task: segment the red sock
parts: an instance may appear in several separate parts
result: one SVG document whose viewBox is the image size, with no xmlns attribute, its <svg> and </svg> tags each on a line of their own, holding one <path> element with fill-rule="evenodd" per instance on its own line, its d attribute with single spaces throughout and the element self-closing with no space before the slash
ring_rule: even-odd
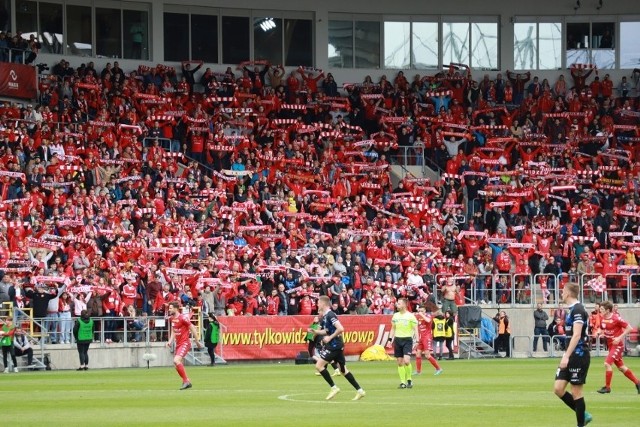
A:
<svg viewBox="0 0 640 427">
<path fill-rule="evenodd" d="M 605 387 L 610 388 L 611 383 L 613 374 L 613 371 L 609 371 L 607 370 L 605 374 Z"/>
<path fill-rule="evenodd" d="M 638 384 L 639 382 L 639 381 L 632 371 L 633 370 L 629 369 L 625 372 L 624 371 L 624 375 L 635 384 Z"/>
<path fill-rule="evenodd" d="M 436 370 L 440 370 L 441 369 L 436 359 L 432 356 L 430 356 L 428 360 Z"/>
<path fill-rule="evenodd" d="M 176 370 L 184 382 L 189 382 L 189 380 L 188 378 L 183 364 L 176 364 L 175 366 Z"/>
<path fill-rule="evenodd" d="M 422 357 L 417 357 L 416 360 L 416 370 L 419 374 L 421 372 L 422 368 Z"/>
</svg>

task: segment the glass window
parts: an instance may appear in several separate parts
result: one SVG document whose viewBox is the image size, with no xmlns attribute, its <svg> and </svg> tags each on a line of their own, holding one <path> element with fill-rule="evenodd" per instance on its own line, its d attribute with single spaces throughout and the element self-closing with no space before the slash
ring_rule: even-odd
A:
<svg viewBox="0 0 640 427">
<path fill-rule="evenodd" d="M 588 49 L 573 49 L 571 50 L 567 50 L 566 59 L 566 64 L 568 68 L 573 64 L 584 64 L 591 63 L 590 53 Z"/>
<path fill-rule="evenodd" d="M 592 48 L 597 49 L 614 49 L 615 37 L 614 33 L 615 23 L 592 23 Z"/>
<path fill-rule="evenodd" d="M 538 23 L 538 68 L 542 70 L 561 69 L 562 48 L 561 46 L 562 34 L 562 27 L 561 23 Z"/>
<path fill-rule="evenodd" d="M 11 0 L 0 0 L 0 31 L 7 32 L 11 31 Z"/>
<path fill-rule="evenodd" d="M 329 67 L 336 68 L 349 68 L 353 67 L 353 21 L 330 20 L 328 26 L 328 61 Z"/>
<path fill-rule="evenodd" d="M 514 69 L 518 70 L 535 69 L 537 68 L 537 27 L 536 23 L 514 23 Z"/>
<path fill-rule="evenodd" d="M 411 26 L 410 22 L 384 22 L 384 68 L 409 68 L 411 65 L 410 51 L 411 45 Z"/>
<path fill-rule="evenodd" d="M 313 66 L 313 26 L 311 20 L 303 19 L 284 19 L 284 66 Z"/>
<path fill-rule="evenodd" d="M 376 68 L 380 66 L 380 23 L 376 21 L 355 21 L 355 68 Z"/>
<path fill-rule="evenodd" d="M 95 14 L 96 18 L 96 54 L 98 57 L 117 58 L 122 57 L 121 47 L 122 43 L 121 36 L 121 9 L 115 9 L 96 8 Z"/>
<path fill-rule="evenodd" d="M 567 66 L 576 63 L 591 63 L 602 69 L 610 69 L 615 68 L 615 39 L 614 32 L 615 24 L 611 22 L 599 22 L 595 23 L 568 23 L 567 26 L 566 46 Z"/>
<path fill-rule="evenodd" d="M 37 4 L 35 1 L 24 1 L 19 3 L 19 6 L 16 11 L 16 23 L 18 30 L 22 32 L 24 38 L 29 39 L 30 35 L 38 35 Z M 1 21 L 0 23 L 0 30 L 4 29 Z M 0 10 L 2 7 L 2 3 L 0 3 Z M 0 15 L 0 21 L 2 20 L 2 15 Z"/>
<path fill-rule="evenodd" d="M 222 35 L 223 57 L 223 63 L 230 64 L 236 64 L 250 59 L 249 44 L 250 33 L 249 32 L 249 17 L 244 17 L 222 16 Z"/>
<path fill-rule="evenodd" d="M 413 60 L 413 67 L 420 69 L 438 68 L 438 23 L 413 22 L 412 27 L 412 38 Z"/>
<path fill-rule="evenodd" d="M 124 58 L 131 59 L 149 60 L 149 48 L 148 11 L 127 10 L 123 10 L 123 38 L 124 42 L 123 46 L 124 54 Z"/>
<path fill-rule="evenodd" d="M 582 49 L 591 47 L 590 38 L 590 23 L 567 23 L 566 46 L 567 50 Z"/>
<path fill-rule="evenodd" d="M 616 64 L 615 59 L 615 50 L 611 49 L 594 49 L 592 52 L 591 63 L 595 64 L 599 69 L 614 69 Z"/>
<path fill-rule="evenodd" d="M 282 22 L 282 18 L 263 17 L 258 18 L 254 18 L 254 60 L 267 60 L 274 64 L 283 64 L 282 39 L 283 35 Z"/>
<path fill-rule="evenodd" d="M 620 69 L 632 69 L 640 67 L 640 46 L 638 41 L 640 40 L 640 22 L 620 22 Z"/>
<path fill-rule="evenodd" d="M 49 53 L 62 54 L 64 41 L 63 40 L 63 12 L 61 4 L 45 3 L 40 2 L 39 5 L 39 9 L 40 31 L 41 32 L 40 41 L 42 46 L 41 51 L 43 53 Z"/>
<path fill-rule="evenodd" d="M 443 23 L 443 65 L 447 65 L 450 63 L 456 63 L 469 64 L 469 23 Z"/>
<path fill-rule="evenodd" d="M 188 59 L 189 43 L 188 37 L 189 19 L 189 15 L 185 14 L 169 13 L 164 13 L 164 61 L 182 61 Z"/>
<path fill-rule="evenodd" d="M 67 53 L 72 55 L 85 56 L 92 56 L 92 14 L 91 7 L 70 5 L 66 6 L 66 17 Z"/>
<path fill-rule="evenodd" d="M 614 32 L 615 24 L 611 22 L 607 23 L 592 23 L 591 31 L 592 51 L 592 63 L 601 69 L 611 69 L 615 68 L 615 36 Z"/>
<path fill-rule="evenodd" d="M 218 63 L 218 20 L 217 16 L 211 15 L 191 15 L 191 59 L 196 60 L 202 60 L 205 62 Z"/>
<path fill-rule="evenodd" d="M 472 31 L 471 38 L 472 42 L 471 59 L 471 66 L 477 68 L 498 69 L 498 27 L 497 23 L 471 23 L 471 30 Z"/>
</svg>

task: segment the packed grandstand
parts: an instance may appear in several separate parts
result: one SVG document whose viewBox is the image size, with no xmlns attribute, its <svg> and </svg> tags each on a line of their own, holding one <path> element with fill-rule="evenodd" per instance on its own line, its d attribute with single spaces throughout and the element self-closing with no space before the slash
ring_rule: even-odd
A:
<svg viewBox="0 0 640 427">
<path fill-rule="evenodd" d="M 635 302 L 640 296 L 637 254 L 640 243 L 639 163 L 640 117 L 633 76 L 625 87 L 588 65 L 575 64 L 556 82 L 541 81 L 527 72 L 480 76 L 463 64 L 453 64 L 439 73 L 406 78 L 401 71 L 392 77 L 338 85 L 331 74 L 303 66 L 290 72 L 259 60 L 223 70 L 199 69 L 202 63 L 183 64 L 183 70 L 161 65 L 124 71 L 115 64 L 96 71 L 90 63 L 74 70 L 64 59 L 39 81 L 39 99 L 30 105 L 6 102 L 0 108 L 1 211 L 0 266 L 15 307 L 29 306 L 33 288 L 63 286 L 81 306 L 129 315 L 127 305 L 158 316 L 172 299 L 224 315 L 312 314 L 318 295 L 329 295 L 338 313 L 391 313 L 397 296 L 408 296 L 411 303 L 441 299 L 440 289 L 452 281 L 457 287 L 457 303 L 531 304 L 557 301 L 558 291 L 568 280 L 582 283 L 586 299 L 601 300 L 604 292 L 622 304 Z M 422 165 L 438 172 L 439 180 L 402 172 L 398 182 L 391 177 L 393 166 Z"/>
</svg>

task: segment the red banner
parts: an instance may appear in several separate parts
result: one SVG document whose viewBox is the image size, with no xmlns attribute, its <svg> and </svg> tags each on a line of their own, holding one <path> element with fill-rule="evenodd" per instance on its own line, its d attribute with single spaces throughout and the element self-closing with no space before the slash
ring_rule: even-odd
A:
<svg viewBox="0 0 640 427">
<path fill-rule="evenodd" d="M 307 333 L 307 329 L 312 323 L 314 316 L 261 316 L 259 317 L 222 317 L 218 318 L 223 326 L 222 338 L 223 348 L 223 357 L 227 360 L 258 360 L 281 359 L 294 359 L 299 351 L 307 351 L 307 343 L 304 339 Z M 359 355 L 368 347 L 376 344 L 385 345 L 390 331 L 391 315 L 342 315 L 338 317 L 345 330 L 343 337 L 345 344 L 345 355 Z"/>
<path fill-rule="evenodd" d="M 37 98 L 36 83 L 36 74 L 35 67 L 28 65 L 9 63 L 2 63 L 0 70 L 0 96 L 10 97 L 14 98 L 33 99 Z"/>
</svg>

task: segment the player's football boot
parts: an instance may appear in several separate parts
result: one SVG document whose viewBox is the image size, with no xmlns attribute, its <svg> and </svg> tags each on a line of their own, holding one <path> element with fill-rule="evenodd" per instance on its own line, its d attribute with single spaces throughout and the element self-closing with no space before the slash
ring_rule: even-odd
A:
<svg viewBox="0 0 640 427">
<path fill-rule="evenodd" d="M 326 400 L 330 400 L 334 398 L 340 391 L 340 389 L 336 387 L 334 388 L 332 388 L 328 395 L 327 394 Z"/>
<path fill-rule="evenodd" d="M 584 414 L 585 416 L 585 426 L 590 423 L 593 419 L 592 415 L 588 412 L 586 410 Z"/>
<path fill-rule="evenodd" d="M 362 399 L 364 396 L 365 398 L 366 393 L 363 389 L 357 391 L 355 397 L 351 400 L 356 401 Z"/>
</svg>

